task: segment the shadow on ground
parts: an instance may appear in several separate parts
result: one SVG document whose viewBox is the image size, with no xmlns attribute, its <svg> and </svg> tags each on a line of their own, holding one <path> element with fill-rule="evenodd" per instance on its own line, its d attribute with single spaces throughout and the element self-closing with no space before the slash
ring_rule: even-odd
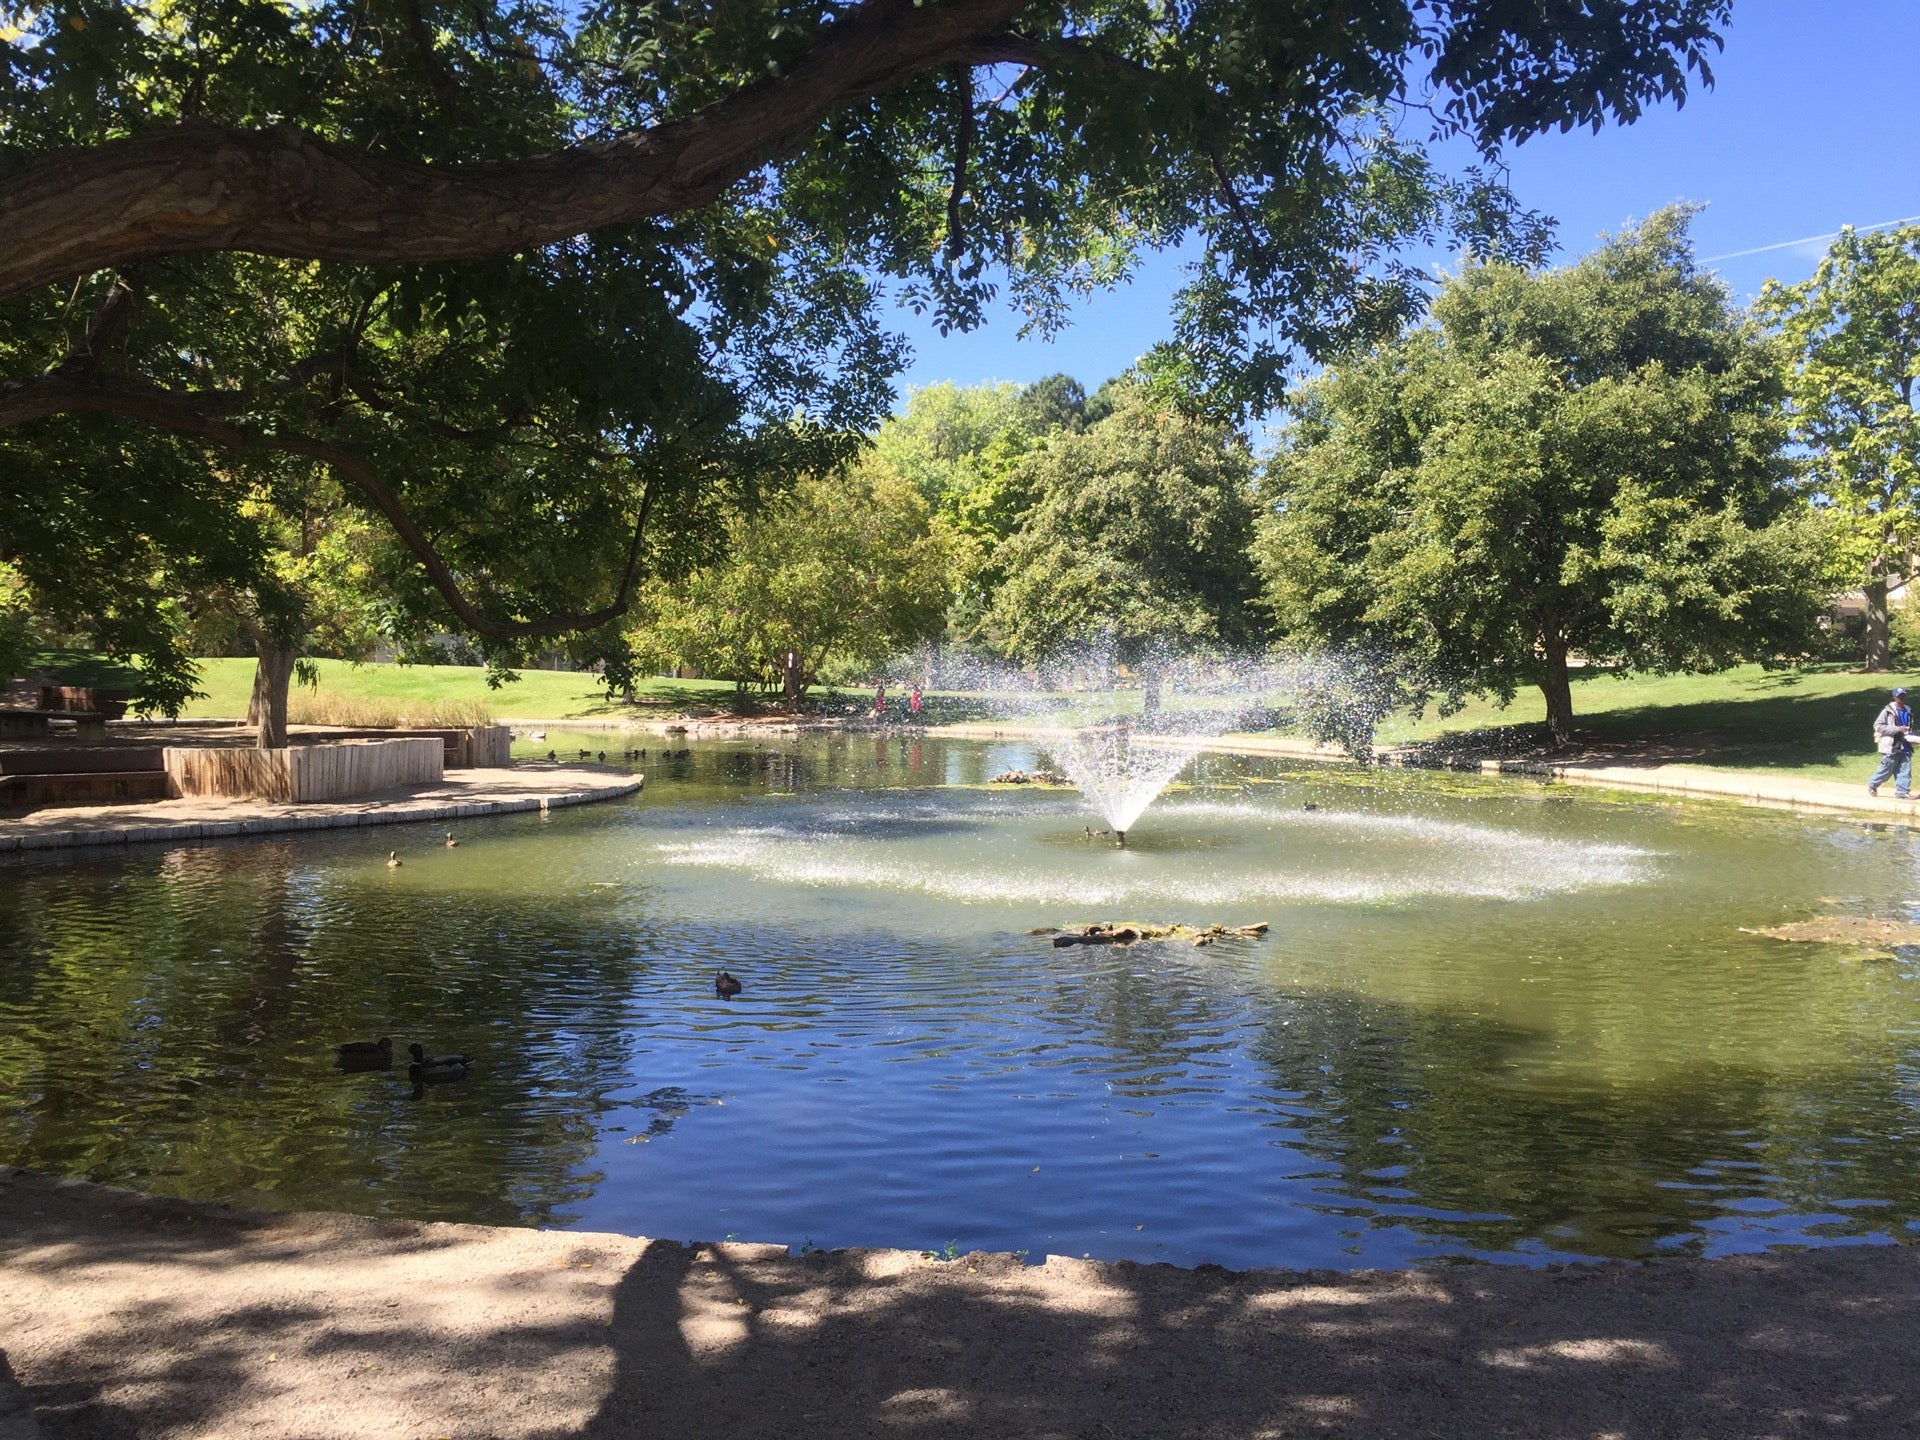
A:
<svg viewBox="0 0 1920 1440">
<path fill-rule="evenodd" d="M 757 1246 L 685 1247 L 618 1237 L 361 1221 L 323 1214 L 270 1219 L 0 1175 L 0 1332 L 51 1437 L 447 1435 L 625 1437 L 1285 1437 L 1910 1436 L 1920 1424 L 1920 1387 L 1909 1359 L 1920 1336 L 1920 1267 L 1908 1248 L 1855 1248 L 1730 1260 L 1536 1271 L 1478 1266 L 1375 1275 L 1244 1273 L 970 1255 L 945 1263 L 899 1251 L 793 1255 Z"/>
</svg>

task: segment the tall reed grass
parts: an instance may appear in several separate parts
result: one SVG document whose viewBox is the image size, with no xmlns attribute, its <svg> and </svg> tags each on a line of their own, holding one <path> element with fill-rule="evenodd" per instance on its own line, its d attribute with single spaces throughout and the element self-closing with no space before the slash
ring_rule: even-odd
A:
<svg viewBox="0 0 1920 1440">
<path fill-rule="evenodd" d="M 493 724 L 492 709 L 482 702 L 466 700 L 400 701 L 348 697 L 322 691 L 310 691 L 296 687 L 289 698 L 288 717 L 291 724 L 349 728 L 434 727 L 465 728 Z"/>
</svg>

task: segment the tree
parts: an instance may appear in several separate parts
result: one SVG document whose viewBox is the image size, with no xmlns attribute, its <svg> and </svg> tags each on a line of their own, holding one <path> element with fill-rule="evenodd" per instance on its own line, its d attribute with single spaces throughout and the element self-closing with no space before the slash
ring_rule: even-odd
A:
<svg viewBox="0 0 1920 1440">
<path fill-rule="evenodd" d="M 391 530 L 416 572 L 394 603 L 396 622 L 473 634 L 501 661 L 573 634 L 583 656 L 609 646 L 642 579 L 697 558 L 706 515 L 803 471 L 830 468 L 882 411 L 901 348 L 879 330 L 877 276 L 949 326 L 971 326 L 1003 283 L 1031 326 L 1056 327 L 1071 294 L 1123 275 L 1139 251 L 1198 235 L 1207 257 L 1181 308 L 1182 365 L 1231 405 L 1272 398 L 1296 339 L 1311 352 L 1399 323 L 1423 292 L 1420 274 L 1390 258 L 1400 241 L 1450 235 L 1485 253 L 1530 253 L 1544 233 L 1485 172 L 1444 177 L 1390 121 L 1405 92 L 1433 93 L 1437 127 L 1489 150 L 1551 127 L 1599 123 L 1685 93 L 1727 20 L 1726 0 L 1662 0 L 1596 7 L 1573 26 L 1549 10 L 1477 0 L 1370 0 L 1335 10 L 1218 0 L 1197 10 L 1099 0 L 1047 8 L 1014 0 L 763 0 L 567 6 L 524 0 L 213 1 L 186 8 L 90 0 L 84 8 L 34 7 L 0 35 L 0 424 L 21 475 L 84 442 L 103 455 L 161 433 L 207 469 L 269 454 L 325 470 Z M 143 508 L 218 502 L 222 489 L 171 464 L 92 484 L 89 544 L 107 548 Z M 164 567 L 259 573 L 270 545 L 227 515 L 217 551 L 170 532 Z M 60 556 L 27 554 L 48 532 L 0 530 L 0 557 L 58 580 Z"/>
<path fill-rule="evenodd" d="M 1011 655 L 1032 662 L 1054 657 L 1067 644 L 1110 638 L 1119 663 L 1146 667 L 1151 704 L 1158 661 L 1167 651 L 1236 643 L 1248 638 L 1255 585 L 1246 553 L 1252 536 L 1251 461 L 1243 439 L 1228 426 L 1183 414 L 1142 384 L 1123 386 L 1113 415 L 1078 434 L 1061 434 L 1022 463 L 1022 483 L 1035 498 L 1000 553 L 1007 577 L 994 598 L 989 623 Z"/>
<path fill-rule="evenodd" d="M 738 513 L 728 521 L 724 560 L 677 583 L 653 582 L 644 588 L 634 609 L 630 634 L 637 663 L 665 669 L 689 664 L 711 677 L 733 680 L 742 695 L 752 686 L 780 687 L 791 707 L 822 674 L 865 674 L 909 644 L 938 635 L 950 593 L 946 547 L 929 526 L 929 507 L 913 485 L 872 459 L 801 481 L 790 491 L 751 513 Z"/>
<path fill-rule="evenodd" d="M 1841 232 L 1811 279 L 1791 288 L 1770 283 L 1761 295 L 1760 310 L 1779 324 L 1792 351 L 1789 385 L 1797 439 L 1814 452 L 1815 506 L 1829 518 L 1833 577 L 1845 585 L 1863 584 L 1867 600 L 1866 664 L 1869 670 L 1884 670 L 1891 660 L 1887 605 L 1888 580 L 1893 574 L 1912 576 L 1920 537 L 1920 276 L 1920 226 L 1878 233 Z"/>
<path fill-rule="evenodd" d="M 1003 382 L 964 387 L 943 383 L 914 390 L 902 412 L 887 419 L 875 438 L 875 452 L 881 461 L 912 481 L 929 501 L 948 542 L 955 593 L 947 630 L 951 637 L 967 644 L 993 643 L 984 628 L 994 597 L 1006 576 L 998 555 L 1034 498 L 1021 462 L 1034 448 L 1046 445 L 1055 431 L 1080 429 L 1087 397 L 1073 378 L 1057 373 L 1024 388 Z"/>
<path fill-rule="evenodd" d="M 1668 209 L 1567 269 L 1540 272 L 1499 264 L 1469 266 L 1443 286 L 1431 324 L 1342 364 L 1304 390 L 1269 473 L 1259 552 L 1267 603 L 1285 634 L 1391 657 L 1416 700 L 1438 688 L 1453 700 L 1469 690 L 1510 698 L 1521 683 L 1540 686 L 1556 743 L 1573 739 L 1569 659 L 1658 670 L 1699 670 L 1794 649 L 1810 631 L 1819 603 L 1810 536 L 1798 513 L 1783 448 L 1782 394 L 1775 348 L 1734 312 L 1719 281 L 1694 267 L 1684 210 Z"/>
</svg>

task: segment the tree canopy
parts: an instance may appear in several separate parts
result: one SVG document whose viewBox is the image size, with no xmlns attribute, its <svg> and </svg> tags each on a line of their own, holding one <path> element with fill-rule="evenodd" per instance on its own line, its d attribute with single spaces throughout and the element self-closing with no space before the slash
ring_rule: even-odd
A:
<svg viewBox="0 0 1920 1440">
<path fill-rule="evenodd" d="M 743 693 L 749 686 L 780 687 L 791 705 L 821 676 L 862 677 L 910 643 L 938 637 L 950 593 L 946 547 L 929 526 L 929 508 L 916 489 L 882 464 L 871 460 L 822 475 L 810 476 L 750 514 L 738 513 L 729 520 L 724 559 L 678 582 L 653 581 L 642 588 L 629 623 L 635 660 L 665 670 L 688 664 L 709 677 L 732 680 Z"/>
<path fill-rule="evenodd" d="M 1030 327 L 1057 327 L 1071 295 L 1123 275 L 1142 250 L 1194 239 L 1203 258 L 1179 302 L 1178 347 L 1157 360 L 1227 406 L 1271 401 L 1297 346 L 1311 355 L 1395 327 L 1419 307 L 1423 278 L 1394 257 L 1399 242 L 1449 235 L 1490 256 L 1535 254 L 1546 232 L 1487 171 L 1443 175 L 1423 153 L 1424 133 L 1463 133 L 1487 151 L 1550 128 L 1629 118 L 1707 75 L 1726 0 L 1645 0 L 1563 9 L 1480 0 L 1365 0 L 1344 7 L 1238 0 L 1159 6 L 1132 0 L 745 0 L 565 5 L 513 0 L 216 0 L 186 8 L 141 0 L 90 0 L 82 7 L 28 6 L 0 35 L 0 499 L 43 512 L 0 529 L 0 548 L 47 603 L 130 617 L 159 691 L 179 682 L 155 618 L 173 572 L 244 587 L 269 567 L 271 536 L 240 513 L 249 469 L 296 462 L 329 472 L 392 536 L 395 625 L 472 633 L 503 663 L 573 633 L 583 659 L 614 643 L 620 615 L 647 575 L 670 575 L 707 552 L 726 504 L 838 462 L 883 412 L 901 351 L 879 320 L 886 291 L 964 328 L 1003 290 Z"/>
<path fill-rule="evenodd" d="M 1864 585 L 1868 602 L 1867 665 L 1882 670 L 1890 661 L 1886 590 L 1891 575 L 1913 575 L 1913 557 L 1920 548 L 1920 337 L 1920 226 L 1878 233 L 1842 232 L 1810 280 L 1796 286 L 1769 285 L 1759 307 L 1779 324 L 1791 349 L 1790 385 L 1796 437 L 1812 452 L 1814 503 L 1829 520 L 1834 579 L 1844 586 Z"/>
<path fill-rule="evenodd" d="M 1770 658 L 1803 644 L 1818 606 L 1817 551 L 1803 521 L 1785 454 L 1780 368 L 1773 346 L 1731 308 L 1723 286 L 1693 264 L 1684 210 L 1666 210 L 1566 269 L 1536 272 L 1504 264 L 1471 265 L 1445 284 L 1430 324 L 1340 365 L 1305 390 L 1270 472 L 1260 551 L 1267 601 L 1283 630 L 1297 637 L 1397 656 L 1415 693 L 1484 691 L 1508 698 L 1521 683 L 1541 687 L 1556 741 L 1573 737 L 1568 658 L 1654 670 L 1714 668 L 1741 658 Z"/>
<path fill-rule="evenodd" d="M 1141 384 L 1123 386 L 1115 413 L 1080 433 L 1062 432 L 1020 465 L 1020 486 L 1034 498 L 998 555 L 1005 574 L 985 624 L 1003 650 L 1026 661 L 1050 660 L 1068 643 L 1109 640 L 1122 664 L 1151 664 L 1157 650 L 1234 644 L 1249 637 L 1254 583 L 1246 552 L 1252 537 L 1251 458 L 1241 437 L 1229 427 L 1181 413 Z"/>
</svg>

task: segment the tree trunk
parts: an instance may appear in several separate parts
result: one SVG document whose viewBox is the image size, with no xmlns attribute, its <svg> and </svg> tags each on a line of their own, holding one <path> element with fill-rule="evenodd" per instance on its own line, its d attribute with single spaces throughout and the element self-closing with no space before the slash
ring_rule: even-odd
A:
<svg viewBox="0 0 1920 1440">
<path fill-rule="evenodd" d="M 1888 609 L 1888 594 L 1889 582 L 1885 576 L 1879 576 L 1869 581 L 1864 588 L 1865 606 L 1865 669 L 1871 672 L 1885 671 L 1891 666 L 1891 652 Z"/>
<path fill-rule="evenodd" d="M 1164 669 L 1157 659 L 1144 659 L 1138 663 L 1137 670 L 1143 691 L 1142 708 L 1142 719 L 1156 718 L 1160 713 L 1162 708 L 1162 692 L 1165 676 Z"/>
<path fill-rule="evenodd" d="M 806 677 L 802 670 L 797 651 L 789 650 L 785 654 L 782 670 L 782 682 L 785 709 L 790 714 L 798 712 L 807 688 Z"/>
<path fill-rule="evenodd" d="M 263 639 L 258 644 L 258 658 L 247 720 L 257 727 L 256 748 L 264 750 L 287 746 L 287 721 L 289 690 L 297 653 L 292 643 Z"/>
<path fill-rule="evenodd" d="M 1570 747 L 1574 740 L 1574 722 L 1565 636 L 1551 629 L 1545 637 L 1543 647 L 1544 671 L 1540 685 L 1546 704 L 1548 728 L 1554 745 L 1559 748 Z"/>
</svg>

